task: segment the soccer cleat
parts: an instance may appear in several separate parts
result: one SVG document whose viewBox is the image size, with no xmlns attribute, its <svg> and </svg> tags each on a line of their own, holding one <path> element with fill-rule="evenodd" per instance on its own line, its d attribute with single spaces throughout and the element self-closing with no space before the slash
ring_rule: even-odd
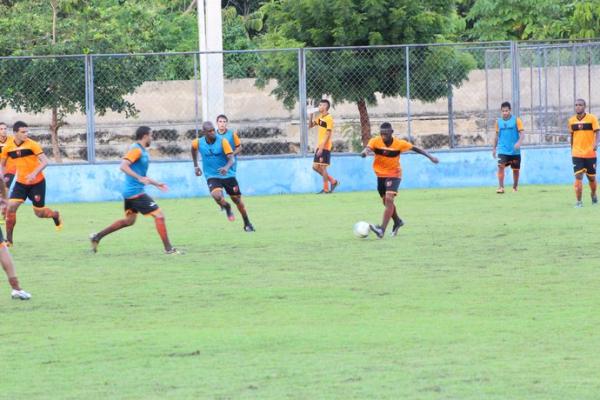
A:
<svg viewBox="0 0 600 400">
<path fill-rule="evenodd" d="M 518 193 L 518 188 L 517 187 L 513 187 L 512 191 L 516 193 L 517 191 Z"/>
<path fill-rule="evenodd" d="M 583 206 L 583 205 L 582 201 L 577 201 L 574 207 L 577 208 L 582 208 Z"/>
<path fill-rule="evenodd" d="M 31 294 L 23 290 L 14 290 L 13 288 L 11 295 L 12 299 L 19 300 L 27 300 L 31 299 Z"/>
<path fill-rule="evenodd" d="M 317 194 L 329 194 L 330 192 L 331 191 L 327 191 L 323 189 L 322 190 L 316 193 Z"/>
<path fill-rule="evenodd" d="M 57 213 L 56 217 L 52 217 L 52 218 L 54 222 L 56 231 L 61 231 L 63 227 L 63 221 L 61 217 L 59 212 L 57 210 L 56 215 Z"/>
<path fill-rule="evenodd" d="M 183 253 L 181 251 L 176 248 L 172 247 L 171 249 L 167 250 L 165 250 L 165 254 L 168 255 L 182 255 Z"/>
<path fill-rule="evenodd" d="M 226 207 L 225 210 L 227 218 L 230 222 L 233 222 L 235 220 L 235 216 L 232 210 L 231 211 L 231 207 Z"/>
<path fill-rule="evenodd" d="M 390 234 L 392 236 L 397 236 L 399 230 L 404 224 L 404 223 L 401 219 L 396 223 L 395 221 L 392 230 Z"/>
<path fill-rule="evenodd" d="M 97 253 L 98 246 L 99 244 L 99 240 L 96 233 L 93 233 L 89 235 L 89 237 L 91 244 L 91 249 L 93 253 Z"/>
<path fill-rule="evenodd" d="M 596 205 L 598 204 L 598 200 L 597 195 L 592 195 L 591 199 L 592 205 Z"/>
<path fill-rule="evenodd" d="M 245 232 L 255 232 L 255 230 L 252 224 L 250 222 L 249 224 L 245 225 L 243 229 L 244 229 Z"/>
<path fill-rule="evenodd" d="M 5 240 L 5 245 L 8 247 L 13 247 L 13 242 L 8 240 Z"/>
<path fill-rule="evenodd" d="M 332 183 L 331 186 L 329 193 L 333 193 L 335 189 L 339 186 L 340 183 L 339 180 L 336 180 L 335 183 Z"/>
<path fill-rule="evenodd" d="M 369 224 L 369 227 L 371 231 L 375 233 L 378 238 L 381 239 L 384 237 L 384 233 L 383 229 L 379 226 L 371 224 Z"/>
<path fill-rule="evenodd" d="M 504 188 L 500 187 L 502 188 L 498 188 L 496 191 L 497 194 L 503 194 L 505 193 Z"/>
</svg>

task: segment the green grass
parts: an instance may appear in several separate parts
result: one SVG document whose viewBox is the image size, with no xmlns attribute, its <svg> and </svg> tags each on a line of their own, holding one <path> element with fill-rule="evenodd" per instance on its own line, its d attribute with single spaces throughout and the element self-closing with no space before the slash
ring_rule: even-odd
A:
<svg viewBox="0 0 600 400">
<path fill-rule="evenodd" d="M 243 233 L 240 220 L 230 224 L 209 199 L 160 200 L 173 243 L 187 252 L 181 256 L 164 256 L 151 218 L 139 218 L 137 225 L 104 238 L 96 255 L 89 253 L 87 236 L 121 216 L 121 203 L 56 205 L 65 216 L 65 231 L 55 234 L 50 222 L 36 219 L 26 205 L 19 212 L 13 254 L 23 286 L 33 294 L 31 302 L 10 301 L 8 284 L 2 283 L 0 301 L 0 398 L 121 399 L 401 399 L 597 399 L 600 392 L 600 332 L 600 251 L 597 238 L 600 207 L 575 208 L 571 186 L 526 186 L 517 194 L 496 195 L 493 188 L 401 191 L 396 202 L 406 223 L 398 238 L 354 239 L 351 226 L 358 220 L 379 221 L 383 209 L 375 192 L 246 198 L 256 234 Z"/>
</svg>

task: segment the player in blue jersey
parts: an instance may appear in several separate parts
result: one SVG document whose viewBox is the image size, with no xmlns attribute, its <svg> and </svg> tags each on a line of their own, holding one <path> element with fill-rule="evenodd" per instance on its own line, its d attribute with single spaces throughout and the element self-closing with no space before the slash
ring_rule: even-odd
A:
<svg viewBox="0 0 600 400">
<path fill-rule="evenodd" d="M 495 193 L 504 194 L 504 187 L 505 167 L 511 166 L 513 173 L 513 191 L 517 192 L 520 170 L 521 159 L 520 148 L 524 137 L 523 130 L 523 124 L 521 119 L 511 114 L 511 106 L 509 102 L 503 102 L 501 105 L 501 116 L 496 123 L 496 134 L 492 151 L 494 159 L 498 155 L 498 170 L 497 174 L 499 186 Z"/>
<path fill-rule="evenodd" d="M 164 214 L 154 200 L 144 192 L 145 185 L 152 185 L 165 192 L 169 189 L 166 185 L 147 176 L 147 172 L 150 159 L 146 148 L 150 146 L 152 140 L 150 127 L 142 126 L 136 130 L 135 136 L 136 142 L 132 145 L 122 161 L 120 167 L 121 171 L 125 173 L 125 182 L 122 193 L 124 200 L 125 218 L 116 221 L 102 231 L 90 235 L 92 251 L 96 252 L 101 239 L 107 235 L 122 228 L 134 225 L 138 213 L 145 215 L 150 215 L 154 217 L 156 228 L 163 243 L 166 254 L 179 254 L 178 250 L 172 246 L 168 238 Z"/>
<path fill-rule="evenodd" d="M 242 195 L 232 167 L 235 163 L 234 152 L 228 140 L 222 135 L 217 135 L 214 126 L 211 121 L 205 121 L 202 126 L 203 137 L 192 141 L 191 153 L 196 176 L 200 176 L 204 173 L 211 195 L 217 204 L 223 207 L 230 222 L 235 219 L 231 206 L 224 198 L 223 189 L 229 195 L 231 199 L 237 207 L 244 221 L 244 230 L 247 232 L 254 232 L 255 230 L 249 219 L 246 209 L 241 197 Z M 202 169 L 198 163 L 198 155 L 200 155 L 202 162 Z"/>
</svg>

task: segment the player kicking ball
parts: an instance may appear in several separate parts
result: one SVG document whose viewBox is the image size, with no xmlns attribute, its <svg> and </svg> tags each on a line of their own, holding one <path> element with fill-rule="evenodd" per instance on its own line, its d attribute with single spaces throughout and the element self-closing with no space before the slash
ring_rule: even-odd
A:
<svg viewBox="0 0 600 400">
<path fill-rule="evenodd" d="M 242 194 L 235 176 L 235 170 L 231 170 L 235 162 L 234 152 L 230 144 L 224 135 L 217 135 L 214 126 L 211 121 L 205 121 L 202 126 L 203 137 L 193 140 L 191 148 L 191 153 L 196 177 L 200 176 L 204 173 L 210 193 L 216 203 L 224 209 L 227 215 L 228 221 L 234 221 L 235 217 L 230 204 L 224 198 L 223 189 L 229 195 L 241 214 L 244 222 L 244 231 L 249 232 L 254 232 L 255 230 L 249 219 L 245 206 L 242 200 Z M 202 160 L 202 170 L 198 163 L 198 155 L 200 155 Z"/>
<path fill-rule="evenodd" d="M 410 150 L 423 155 L 428 158 L 436 165 L 439 161 L 436 157 L 404 140 L 397 139 L 392 136 L 394 132 L 390 123 L 384 122 L 380 127 L 380 136 L 371 139 L 361 153 L 361 157 L 366 157 L 368 155 L 374 155 L 373 169 L 377 177 L 377 188 L 385 208 L 381 225 L 376 225 L 370 224 L 370 229 L 376 234 L 379 239 L 383 238 L 390 219 L 394 220 L 391 235 L 396 236 L 399 230 L 404 224 L 402 220 L 398 215 L 394 202 L 401 180 L 402 174 L 402 170 L 400 162 L 400 154 Z"/>
</svg>

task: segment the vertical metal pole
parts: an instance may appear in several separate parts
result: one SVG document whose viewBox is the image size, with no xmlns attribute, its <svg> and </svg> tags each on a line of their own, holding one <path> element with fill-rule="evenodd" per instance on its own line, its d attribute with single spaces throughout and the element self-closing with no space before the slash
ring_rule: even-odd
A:
<svg viewBox="0 0 600 400">
<path fill-rule="evenodd" d="M 406 106 L 407 122 L 408 138 L 412 143 L 412 134 L 411 119 L 410 96 L 411 96 L 410 91 L 410 77 L 409 46 L 405 46 L 405 58 L 406 80 Z"/>
<path fill-rule="evenodd" d="M 591 87 L 592 83 L 591 78 L 591 58 L 592 56 L 591 51 L 591 47 L 588 43 L 588 100 L 587 98 L 588 105 L 588 109 L 591 114 L 592 110 L 592 94 Z"/>
<path fill-rule="evenodd" d="M 307 109 L 306 72 L 306 56 L 304 48 L 300 48 L 297 53 L 298 65 L 298 77 L 299 99 L 299 108 L 300 116 L 299 114 L 300 128 L 300 151 L 302 156 L 306 156 L 308 151 L 308 132 Z"/>
<path fill-rule="evenodd" d="M 520 116 L 520 64 L 519 59 L 520 55 L 518 47 L 518 43 L 515 41 L 511 41 L 510 45 L 511 65 L 511 78 L 512 88 L 511 86 L 512 107 L 514 111 L 514 115 L 518 117 Z"/>
<path fill-rule="evenodd" d="M 544 73 L 544 133 L 547 134 L 548 132 L 548 75 L 547 71 L 548 67 L 547 62 L 547 50 L 545 46 L 543 50 Z"/>
<path fill-rule="evenodd" d="M 449 142 L 449 147 L 454 148 L 456 144 L 455 141 L 454 127 L 453 108 L 453 92 L 452 85 L 448 82 L 448 99 L 447 97 L 448 105 L 448 120 Z"/>
<path fill-rule="evenodd" d="M 194 126 L 196 138 L 199 136 L 199 101 L 198 78 L 198 61 L 199 53 L 195 53 L 193 56 L 194 80 Z"/>
<path fill-rule="evenodd" d="M 501 100 L 502 102 L 505 101 L 504 92 L 504 71 L 503 73 L 504 67 L 504 54 L 501 50 L 500 55 L 500 73 L 501 93 Z"/>
<path fill-rule="evenodd" d="M 530 55 L 530 63 L 529 61 L 530 67 L 530 115 L 531 131 L 533 134 L 534 128 L 534 95 L 533 74 L 533 62 L 534 64 L 533 52 L 528 50 Z"/>
<path fill-rule="evenodd" d="M 488 136 L 488 130 L 490 117 L 489 100 L 489 75 L 488 71 L 489 67 L 488 56 L 488 50 L 485 50 L 484 56 L 485 64 L 485 73 L 486 107 L 486 112 L 485 135 L 486 139 Z"/>
<path fill-rule="evenodd" d="M 572 58 L 572 62 L 573 80 L 573 99 L 572 104 L 575 104 L 575 102 L 577 98 L 577 88 L 576 67 L 576 57 L 575 46 L 573 43 L 572 48 L 572 55 L 571 53 Z"/>
<path fill-rule="evenodd" d="M 542 135 L 543 133 L 541 117 L 542 113 L 542 106 L 543 108 L 542 101 L 542 74 L 541 67 L 542 59 L 540 49 L 538 46 L 537 51 L 537 61 L 538 67 L 537 65 L 538 85 L 538 100 L 537 115 L 539 134 L 538 144 L 542 144 Z"/>
<path fill-rule="evenodd" d="M 85 97 L 86 103 L 85 107 L 86 111 L 86 129 L 87 161 L 90 163 L 96 163 L 95 144 L 95 121 L 94 88 L 94 70 L 93 55 L 86 55 L 84 59 L 85 81 L 85 91 L 86 95 Z"/>
<path fill-rule="evenodd" d="M 558 76 L 558 111 L 557 115 L 558 119 L 557 125 L 558 129 L 557 133 L 560 133 L 562 129 L 562 112 L 561 89 L 561 48 L 558 48 L 557 64 Z"/>
</svg>

